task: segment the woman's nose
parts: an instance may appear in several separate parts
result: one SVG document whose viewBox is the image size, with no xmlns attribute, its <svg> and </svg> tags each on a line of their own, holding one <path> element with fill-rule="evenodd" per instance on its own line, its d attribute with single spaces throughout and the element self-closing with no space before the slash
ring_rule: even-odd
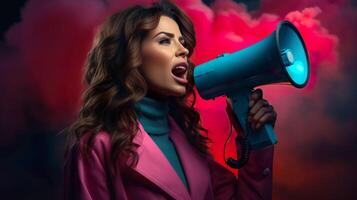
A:
<svg viewBox="0 0 357 200">
<path fill-rule="evenodd" d="M 189 54 L 189 50 L 186 48 L 180 43 L 178 46 L 178 50 L 177 50 L 176 54 L 177 58 L 179 56 L 187 56 Z"/>
</svg>

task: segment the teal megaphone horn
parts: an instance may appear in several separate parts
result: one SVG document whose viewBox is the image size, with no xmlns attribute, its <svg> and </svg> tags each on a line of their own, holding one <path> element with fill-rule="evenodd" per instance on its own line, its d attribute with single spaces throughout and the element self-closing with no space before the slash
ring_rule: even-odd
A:
<svg viewBox="0 0 357 200">
<path fill-rule="evenodd" d="M 257 86 L 278 83 L 287 83 L 299 88 L 305 87 L 309 79 L 310 71 L 308 54 L 302 37 L 295 26 L 291 23 L 287 21 L 281 21 L 275 31 L 267 37 L 251 46 L 233 53 L 225 53 L 209 61 L 195 67 L 194 72 L 194 81 L 200 96 L 204 99 L 208 100 L 220 96 L 228 96 L 232 101 L 234 114 L 237 118 L 246 135 L 247 141 L 246 145 L 252 150 L 258 150 L 277 143 L 277 139 L 271 124 L 267 123 L 255 132 L 251 129 L 247 120 L 249 111 L 248 102 L 253 88 Z M 230 166 L 236 168 L 240 168 L 247 160 L 237 163 L 234 159 L 230 159 Z"/>
</svg>

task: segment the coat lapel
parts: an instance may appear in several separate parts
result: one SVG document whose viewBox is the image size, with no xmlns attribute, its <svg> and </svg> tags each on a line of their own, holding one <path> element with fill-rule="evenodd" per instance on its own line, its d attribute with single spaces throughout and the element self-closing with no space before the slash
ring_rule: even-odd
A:
<svg viewBox="0 0 357 200">
<path fill-rule="evenodd" d="M 138 121 L 139 126 L 139 130 L 133 142 L 140 145 L 137 150 L 139 157 L 138 163 L 133 169 L 161 188 L 175 199 L 189 200 L 191 198 L 185 186 L 165 156 L 159 148 L 144 129 L 140 122 Z"/>
<path fill-rule="evenodd" d="M 208 164 L 204 158 L 199 155 L 197 151 L 189 142 L 186 138 L 185 134 L 175 121 L 170 115 L 169 117 L 169 122 L 171 126 L 171 133 L 170 137 L 174 143 L 181 160 L 186 176 L 188 183 L 189 183 L 190 193 L 192 200 L 203 200 L 208 190 L 210 182 L 210 175 L 209 171 Z"/>
</svg>

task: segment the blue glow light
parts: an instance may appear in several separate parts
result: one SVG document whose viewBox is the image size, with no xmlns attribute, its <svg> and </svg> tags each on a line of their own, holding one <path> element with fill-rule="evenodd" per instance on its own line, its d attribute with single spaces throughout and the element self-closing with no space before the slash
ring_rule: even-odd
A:
<svg viewBox="0 0 357 200">
<path fill-rule="evenodd" d="M 308 74 L 308 68 L 302 63 L 304 62 L 299 61 L 295 61 L 294 64 L 287 67 L 286 68 L 287 71 L 290 76 L 293 80 L 295 82 L 300 85 L 304 84 L 305 80 L 306 81 Z"/>
</svg>

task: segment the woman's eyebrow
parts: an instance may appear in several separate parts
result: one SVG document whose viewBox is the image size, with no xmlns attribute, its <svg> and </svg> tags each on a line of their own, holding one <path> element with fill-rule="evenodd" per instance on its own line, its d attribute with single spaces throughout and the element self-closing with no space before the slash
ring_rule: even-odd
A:
<svg viewBox="0 0 357 200">
<path fill-rule="evenodd" d="M 157 33 L 153 38 L 154 38 L 160 34 L 164 34 L 171 38 L 174 38 L 175 35 L 171 33 L 162 31 L 162 32 Z M 181 37 L 180 35 L 179 40 L 184 40 L 182 36 Z"/>
</svg>

